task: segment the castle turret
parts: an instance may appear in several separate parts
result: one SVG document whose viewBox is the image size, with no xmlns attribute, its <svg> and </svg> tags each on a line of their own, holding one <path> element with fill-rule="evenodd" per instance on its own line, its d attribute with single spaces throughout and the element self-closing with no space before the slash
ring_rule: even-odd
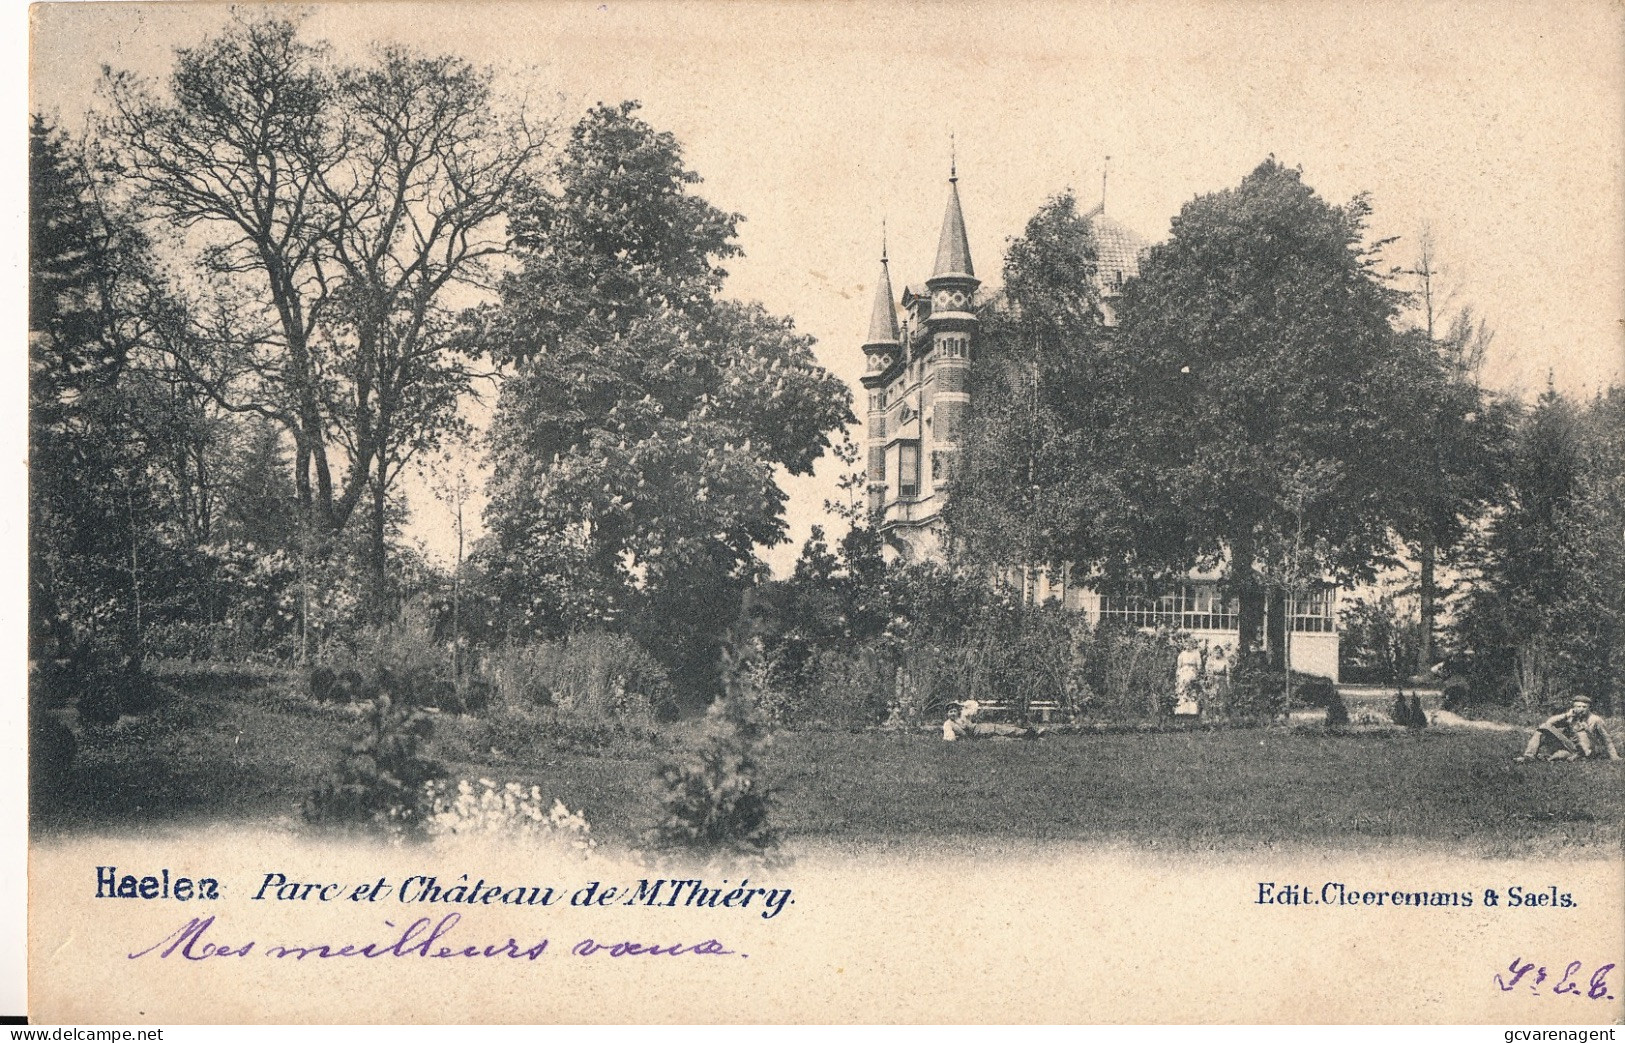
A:
<svg viewBox="0 0 1625 1043">
<path fill-rule="evenodd" d="M 865 373 L 861 379 L 867 395 L 865 426 L 867 441 L 866 467 L 871 504 L 881 505 L 886 501 L 885 449 L 886 445 L 886 383 L 888 375 L 900 358 L 901 346 L 894 294 L 890 278 L 887 251 L 883 241 L 881 269 L 872 310 L 868 336 L 862 348 L 866 357 Z"/>
<path fill-rule="evenodd" d="M 949 197 L 941 231 L 934 270 L 927 284 L 931 304 L 924 323 L 929 341 L 923 360 L 921 412 L 925 422 L 922 466 L 928 470 L 924 485 L 938 496 L 938 508 L 951 477 L 970 412 L 969 371 L 979 323 L 974 312 L 975 295 L 980 283 L 975 276 L 957 186 L 957 169 L 951 169 Z"/>
<path fill-rule="evenodd" d="M 980 283 L 974 273 L 957 185 L 957 173 L 954 169 L 933 272 L 924 286 L 907 286 L 903 298 L 907 324 L 899 328 L 887 260 L 883 253 L 881 278 L 865 345 L 866 371 L 862 381 L 869 399 L 866 418 L 870 501 L 880 512 L 880 527 L 893 551 L 913 561 L 941 557 L 941 514 L 970 408 L 969 369 L 978 325 L 973 302 Z"/>
</svg>

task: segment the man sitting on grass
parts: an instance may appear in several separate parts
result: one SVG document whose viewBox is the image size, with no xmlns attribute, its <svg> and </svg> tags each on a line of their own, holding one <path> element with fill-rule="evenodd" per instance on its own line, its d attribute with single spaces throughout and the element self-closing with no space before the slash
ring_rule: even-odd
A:
<svg viewBox="0 0 1625 1043">
<path fill-rule="evenodd" d="M 1043 735 L 1043 729 L 988 722 L 975 722 L 971 719 L 979 712 L 980 704 L 973 699 L 959 703 L 951 704 L 954 708 L 942 726 L 942 733 L 944 741 L 955 741 L 959 739 L 988 738 L 1018 738 L 1035 739 Z"/>
<path fill-rule="evenodd" d="M 1536 729 L 1522 754 L 1515 759 L 1519 762 L 1526 762 L 1536 759 L 1545 747 L 1557 747 L 1545 758 L 1552 761 L 1590 759 L 1605 755 L 1611 760 L 1619 760 L 1620 756 L 1599 715 L 1592 712 L 1590 696 L 1576 696 L 1569 711 L 1552 716 Z"/>
</svg>

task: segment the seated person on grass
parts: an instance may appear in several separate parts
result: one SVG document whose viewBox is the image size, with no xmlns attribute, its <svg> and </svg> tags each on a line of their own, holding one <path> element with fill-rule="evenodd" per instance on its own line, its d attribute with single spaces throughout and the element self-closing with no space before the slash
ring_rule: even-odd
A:
<svg viewBox="0 0 1625 1043">
<path fill-rule="evenodd" d="M 1611 760 L 1619 760 L 1620 756 L 1600 717 L 1592 712 L 1590 696 L 1576 696 L 1569 711 L 1552 716 L 1536 729 L 1523 752 L 1516 760 L 1525 762 L 1538 758 L 1544 748 L 1553 748 L 1546 759 L 1555 761 L 1599 758 L 1605 755 Z"/>
<path fill-rule="evenodd" d="M 974 700 L 951 704 L 954 708 L 942 726 L 942 733 L 944 741 L 955 741 L 959 739 L 990 738 L 1020 738 L 1035 739 L 1043 734 L 1043 729 L 988 722 L 976 722 L 971 719 L 980 711 L 980 704 Z"/>
</svg>

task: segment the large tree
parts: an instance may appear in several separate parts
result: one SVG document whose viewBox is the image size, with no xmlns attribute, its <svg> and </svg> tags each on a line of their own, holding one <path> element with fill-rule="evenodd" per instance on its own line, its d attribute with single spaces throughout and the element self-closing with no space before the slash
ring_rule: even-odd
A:
<svg viewBox="0 0 1625 1043">
<path fill-rule="evenodd" d="M 1558 656 L 1558 678 L 1572 691 L 1586 692 L 1617 711 L 1625 701 L 1625 387 L 1613 386 L 1590 402 L 1582 420 L 1583 464 L 1569 507 L 1562 516 L 1562 563 L 1569 577 L 1567 595 L 1551 606 Z"/>
<path fill-rule="evenodd" d="M 1625 625 L 1625 470 L 1625 394 L 1617 387 L 1586 405 L 1575 404 L 1549 387 L 1518 425 L 1499 503 L 1479 533 L 1465 598 L 1455 629 L 1476 687 L 1488 695 L 1513 693 L 1535 707 L 1577 691 L 1606 702 L 1619 698 Z"/>
<path fill-rule="evenodd" d="M 1402 296 L 1380 274 L 1380 247 L 1365 238 L 1369 206 L 1362 196 L 1341 207 L 1328 203 L 1303 182 L 1299 172 L 1271 158 L 1231 189 L 1195 198 L 1175 218 L 1169 240 L 1150 249 L 1122 295 L 1118 341 L 1128 406 L 1122 419 L 1134 431 L 1133 449 L 1108 466 L 1154 478 L 1137 486 L 1155 517 L 1181 519 L 1178 543 L 1163 538 L 1147 549 L 1173 566 L 1222 562 L 1228 587 L 1239 600 L 1243 646 L 1258 647 L 1267 595 L 1282 596 L 1285 576 L 1312 566 L 1347 580 L 1366 575 L 1383 559 L 1402 513 L 1397 484 L 1414 466 L 1422 443 L 1408 421 L 1422 392 L 1414 378 L 1420 354 L 1415 339 L 1397 335 L 1394 323 Z"/>
<path fill-rule="evenodd" d="M 1090 222 L 1069 191 L 1046 202 L 1006 251 L 1003 294 L 985 309 L 972 390 L 975 411 L 945 514 L 953 547 L 962 562 L 999 567 L 1077 564 L 1100 579 L 1122 579 L 1148 563 L 1152 566 L 1178 555 L 1179 529 L 1154 511 L 1153 472 L 1128 466 L 1141 436 L 1126 408 L 1133 400 L 1132 376 L 1110 331 L 1103 325 L 1096 274 L 1097 254 Z"/>
<path fill-rule="evenodd" d="M 630 625 L 696 699 L 714 692 L 717 642 L 737 613 L 739 592 L 762 570 L 753 548 L 784 540 L 783 495 L 775 480 L 775 468 L 806 474 L 828 444 L 827 432 L 851 421 L 849 390 L 815 363 L 810 338 L 761 308 L 720 299 L 721 259 L 739 252 L 733 238 L 738 216 L 720 211 L 690 191 L 700 178 L 685 167 L 677 140 L 637 117 L 635 103 L 595 107 L 575 126 L 550 186 L 531 195 L 513 216 L 520 268 L 502 282 L 502 304 L 481 316 L 491 350 L 512 365 L 491 431 L 492 478 L 482 564 L 504 597 L 527 613 L 518 623 L 541 632 L 593 625 Z"/>
<path fill-rule="evenodd" d="M 1449 293 L 1430 228 L 1424 228 L 1417 241 L 1414 266 L 1406 273 L 1416 281 L 1411 300 L 1418 318 L 1415 335 L 1425 338 L 1413 376 L 1420 390 L 1416 410 L 1405 418 L 1423 444 L 1415 470 L 1397 476 L 1402 482 L 1395 487 L 1411 510 L 1398 529 L 1417 565 L 1419 633 L 1413 670 L 1419 674 L 1430 670 L 1436 662 L 1435 638 L 1439 601 L 1438 565 L 1452 565 L 1473 524 L 1496 499 L 1508 461 L 1513 404 L 1486 391 L 1479 376 L 1493 336 L 1486 322 L 1465 305 L 1446 319 Z"/>
<path fill-rule="evenodd" d="M 192 414 L 163 393 L 140 367 L 175 334 L 181 314 L 154 273 L 147 242 L 126 215 L 108 203 L 89 175 L 81 152 L 38 115 L 30 124 L 29 498 L 30 636 L 41 654 L 71 654 L 89 640 L 135 654 L 153 602 L 168 601 L 184 578 L 184 533 L 187 515 L 162 467 L 179 452 Z"/>
<path fill-rule="evenodd" d="M 295 20 L 239 17 L 225 33 L 178 54 L 165 91 L 126 73 L 109 73 L 103 134 L 146 213 L 175 233 L 171 244 L 202 277 L 191 286 L 196 321 L 189 350 L 180 358 L 188 376 L 229 412 L 267 418 L 286 431 L 293 445 L 295 491 L 316 553 L 347 528 L 359 505 L 368 505 L 372 573 L 382 581 L 387 494 L 400 470 L 456 420 L 456 402 L 469 380 L 469 361 L 454 333 L 456 310 L 493 277 L 487 263 L 506 248 L 503 213 L 544 147 L 544 139 L 522 115 L 506 116 L 487 73 L 457 58 L 387 48 L 359 66 L 337 63 L 324 47 L 302 40 Z"/>
</svg>

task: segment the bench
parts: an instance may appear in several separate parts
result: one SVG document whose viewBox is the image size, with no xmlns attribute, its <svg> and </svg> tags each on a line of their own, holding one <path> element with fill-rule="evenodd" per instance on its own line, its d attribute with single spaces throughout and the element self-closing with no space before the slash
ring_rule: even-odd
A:
<svg viewBox="0 0 1625 1043">
<path fill-rule="evenodd" d="M 1025 719 L 1049 724 L 1060 709 L 1060 701 L 1051 699 L 1044 700 L 1032 700 L 1027 703 Z M 1019 708 L 1017 704 L 1002 702 L 978 702 L 977 718 L 1013 718 L 1019 716 Z"/>
</svg>

